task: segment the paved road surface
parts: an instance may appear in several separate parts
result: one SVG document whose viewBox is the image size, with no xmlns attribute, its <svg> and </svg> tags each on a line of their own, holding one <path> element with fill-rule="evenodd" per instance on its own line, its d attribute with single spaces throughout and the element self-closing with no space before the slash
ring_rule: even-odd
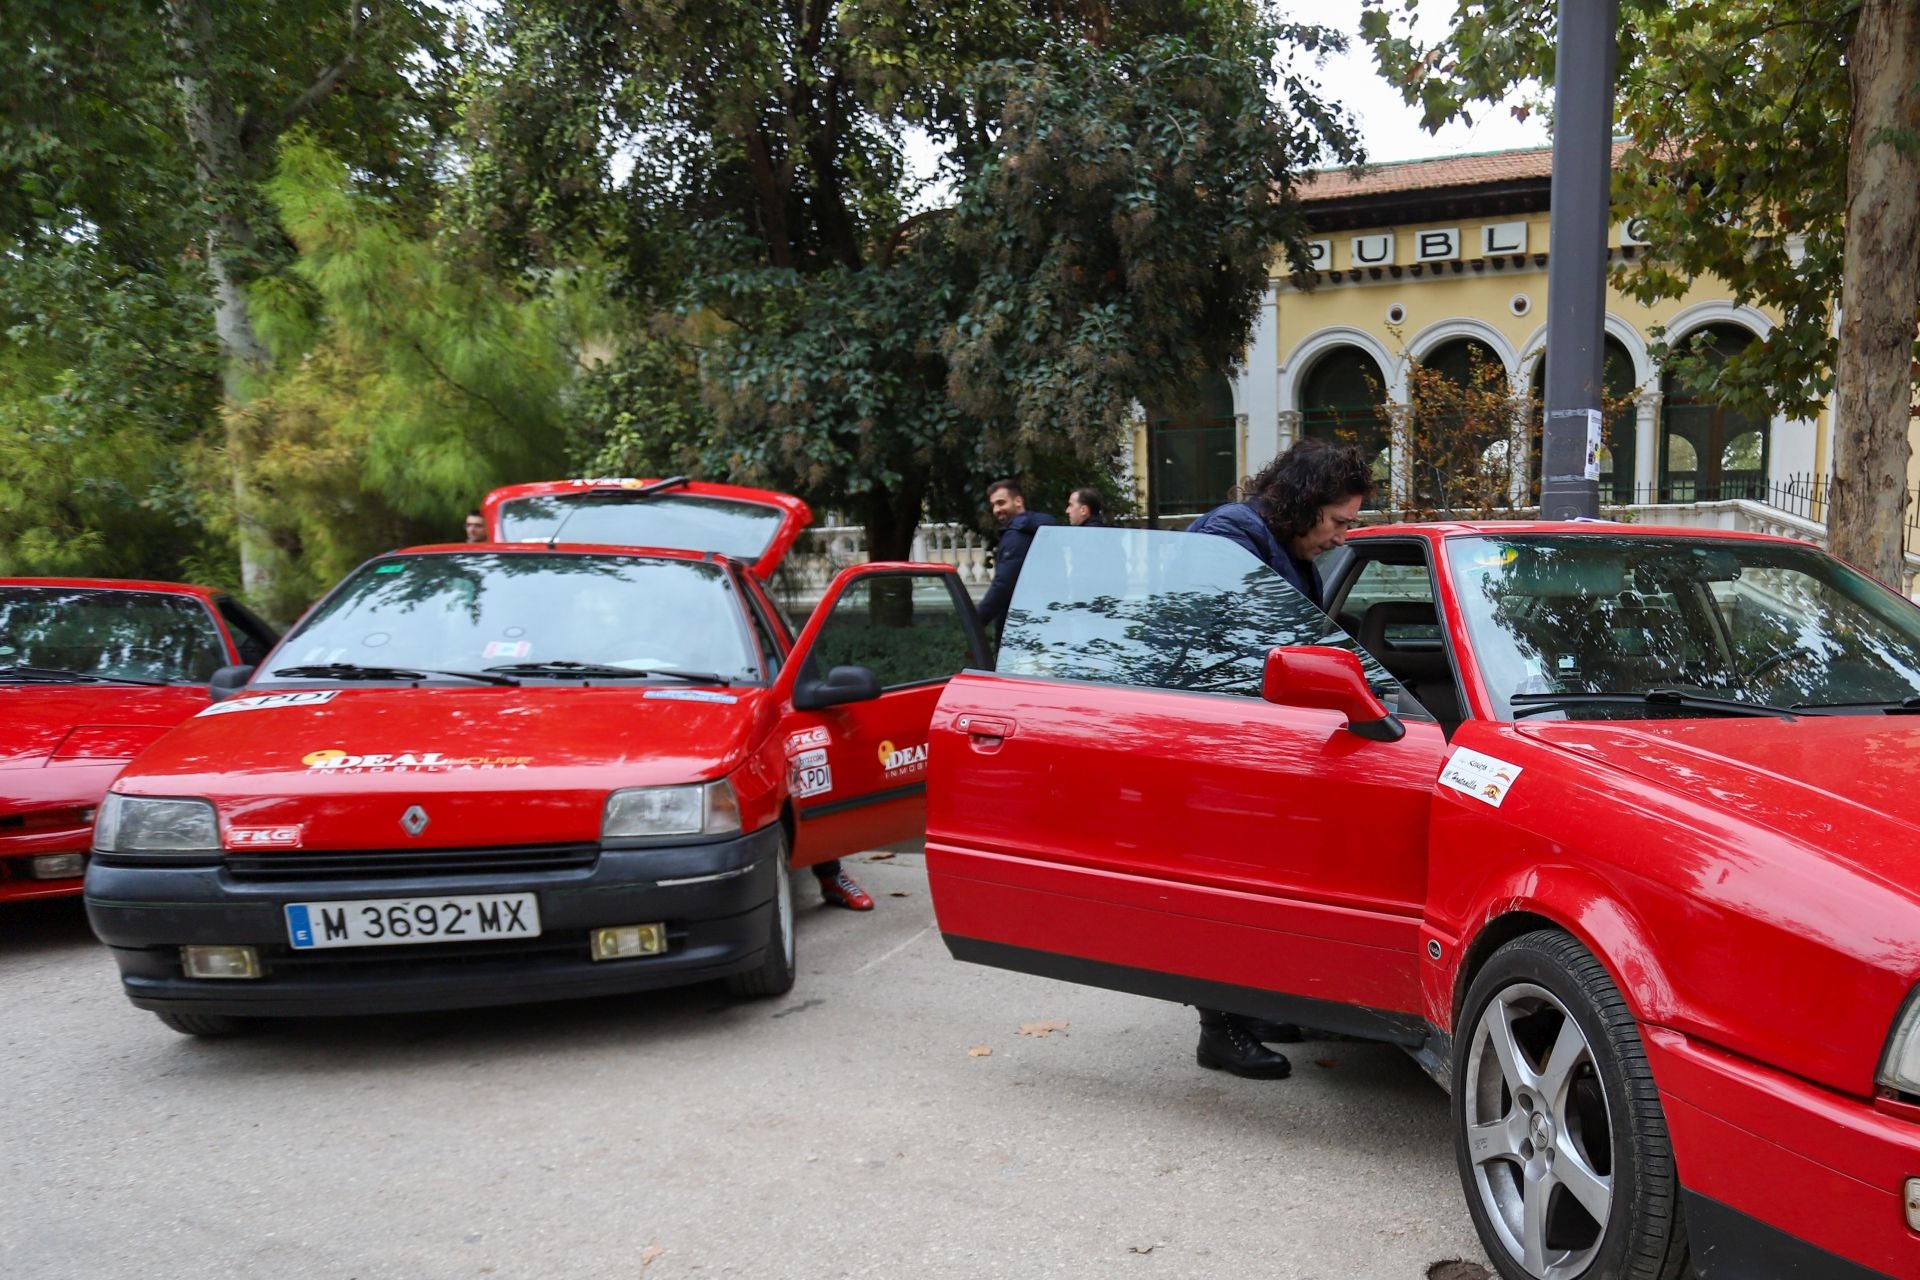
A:
<svg viewBox="0 0 1920 1280">
<path fill-rule="evenodd" d="M 957 964 L 938 941 L 919 854 L 850 864 L 880 903 L 870 916 L 816 909 L 803 876 L 797 990 L 778 1002 L 731 1004 L 711 988 L 537 1007 L 285 1024 L 241 1041 L 193 1041 L 127 1005 L 75 902 L 0 909 L 0 1275 L 10 1280 L 370 1280 L 778 1277 L 1419 1280 L 1440 1259 L 1480 1259 L 1452 1169 L 1443 1095 L 1398 1051 L 1353 1043 L 1295 1046 L 1291 1081 L 1241 1081 L 1194 1066 L 1195 1016 L 1183 1007 Z M 1067 1024 L 1043 1037 L 1018 1032 L 1035 1021 Z"/>
</svg>

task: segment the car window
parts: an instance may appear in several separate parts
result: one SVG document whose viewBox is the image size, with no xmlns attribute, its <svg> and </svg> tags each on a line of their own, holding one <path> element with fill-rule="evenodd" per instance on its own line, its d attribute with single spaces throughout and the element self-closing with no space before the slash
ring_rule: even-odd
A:
<svg viewBox="0 0 1920 1280">
<path fill-rule="evenodd" d="M 1369 610 L 1376 605 L 1389 606 L 1383 613 L 1390 613 L 1395 605 L 1424 605 L 1433 613 L 1434 595 L 1431 575 L 1425 564 L 1398 564 L 1370 558 L 1364 561 L 1340 604 L 1338 620 L 1343 629 L 1358 635 Z M 1397 644 L 1424 643 L 1437 648 L 1442 639 L 1437 613 L 1431 619 L 1414 617 L 1411 611 L 1404 611 L 1386 626 L 1388 639 Z"/>
<path fill-rule="evenodd" d="M 253 665 L 261 661 L 277 641 L 278 635 L 270 626 L 230 597 L 219 596 L 215 598 L 215 605 L 231 632 L 242 664 Z"/>
<path fill-rule="evenodd" d="M 1326 645 L 1356 652 L 1376 689 L 1403 713 L 1428 718 L 1392 677 L 1341 628 L 1275 572 L 1237 544 L 1223 538 L 1165 531 L 1056 527 L 1041 528 L 1028 553 L 1010 608 L 996 668 L 1004 673 L 1260 698 L 1268 650 L 1281 645 Z"/>
<path fill-rule="evenodd" d="M 758 682 L 762 677 L 739 601 L 720 566 L 710 562 L 608 554 L 461 552 L 387 557 L 363 567 L 323 602 L 281 647 L 273 669 L 335 663 L 415 669 L 477 670 L 514 664 L 517 677 L 540 678 L 524 664 L 563 662 L 600 664 L 631 669 L 711 673 L 731 681 Z"/>
<path fill-rule="evenodd" d="M 0 668 L 34 668 L 98 678 L 203 683 L 228 660 L 214 619 L 197 597 L 149 591 L 44 586 L 0 586 Z"/>
<path fill-rule="evenodd" d="M 873 668 L 884 690 L 948 678 L 972 664 L 966 617 L 956 593 L 960 589 L 955 574 L 874 574 L 856 580 L 839 596 L 812 644 L 808 659 L 817 675 L 822 677 L 836 665 L 858 665 Z"/>
<path fill-rule="evenodd" d="M 1448 553 L 1476 657 L 1504 719 L 1519 699 L 1557 693 L 1640 695 L 1655 689 L 1773 705 L 1817 707 L 1895 705 L 1920 695 L 1920 609 L 1816 548 L 1760 541 L 1572 535 L 1449 540 Z M 1699 710 L 1570 704 L 1541 711 L 1544 716 L 1588 718 L 1700 714 Z"/>
<path fill-rule="evenodd" d="M 644 496 L 617 489 L 522 497 L 501 504 L 498 514 L 501 542 L 556 541 L 568 542 L 717 552 L 750 564 L 764 553 L 778 532 L 785 514 L 778 508 L 760 503 L 698 495 L 660 493 Z"/>
</svg>

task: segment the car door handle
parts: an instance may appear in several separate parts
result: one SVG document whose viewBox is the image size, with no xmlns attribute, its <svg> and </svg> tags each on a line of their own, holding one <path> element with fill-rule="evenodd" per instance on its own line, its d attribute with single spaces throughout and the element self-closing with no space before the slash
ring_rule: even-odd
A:
<svg viewBox="0 0 1920 1280">
<path fill-rule="evenodd" d="M 963 714 L 956 719 L 956 727 L 967 733 L 970 745 L 977 751 L 990 752 L 998 750 L 1006 737 L 1013 735 L 1016 723 L 1009 719 Z"/>
</svg>

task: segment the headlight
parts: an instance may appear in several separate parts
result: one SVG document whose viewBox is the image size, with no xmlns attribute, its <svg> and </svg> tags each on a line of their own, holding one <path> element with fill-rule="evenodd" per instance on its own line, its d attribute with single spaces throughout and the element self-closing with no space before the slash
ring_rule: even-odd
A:
<svg viewBox="0 0 1920 1280">
<path fill-rule="evenodd" d="M 212 804 L 204 799 L 135 797 L 109 792 L 101 806 L 94 826 L 94 850 L 104 853 L 136 853 L 218 855 L 220 848 L 217 819 Z"/>
<path fill-rule="evenodd" d="M 730 782 L 723 779 L 709 783 L 682 786 L 622 789 L 609 794 L 604 813 L 602 838 L 609 839 L 732 834 L 741 831 L 740 811 Z"/>
<path fill-rule="evenodd" d="M 1895 1024 L 1883 1055 L 1877 1081 L 1881 1086 L 1912 1095 L 1920 1095 L 1920 988 L 1908 998 Z"/>
</svg>

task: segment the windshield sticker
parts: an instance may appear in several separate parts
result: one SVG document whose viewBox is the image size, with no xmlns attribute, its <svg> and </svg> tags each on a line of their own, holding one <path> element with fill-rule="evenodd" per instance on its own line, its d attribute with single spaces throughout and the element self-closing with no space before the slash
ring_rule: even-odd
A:
<svg viewBox="0 0 1920 1280">
<path fill-rule="evenodd" d="M 928 747 L 925 743 L 898 749 L 889 741 L 883 741 L 879 746 L 878 755 L 886 777 L 891 778 L 925 769 Z"/>
<path fill-rule="evenodd" d="M 397 573 L 402 571 L 405 567 L 405 563 L 388 563 L 377 566 L 373 571 L 378 574 Z"/>
<path fill-rule="evenodd" d="M 800 752 L 790 761 L 788 782 L 791 794 L 795 799 L 808 797 L 832 791 L 833 787 L 831 769 L 827 762 L 827 752 L 823 747 Z"/>
<path fill-rule="evenodd" d="M 293 706 L 308 706 L 325 704 L 337 697 L 341 690 L 315 691 L 280 693 L 232 699 L 210 705 L 197 713 L 197 718 L 241 712 L 271 709 Z"/>
<path fill-rule="evenodd" d="M 227 830 L 227 846 L 234 849 L 279 847 L 284 848 L 297 848 L 302 847 L 304 824 L 277 826 L 229 826 Z"/>
<path fill-rule="evenodd" d="M 825 747 L 830 740 L 829 730 L 822 725 L 791 733 L 786 740 L 785 750 L 788 756 L 792 757 L 816 747 Z"/>
<path fill-rule="evenodd" d="M 337 749 L 322 749 L 303 755 L 302 761 L 312 773 L 440 773 L 481 770 L 524 769 L 533 761 L 531 756 L 462 756 L 450 757 L 435 751 L 368 754 L 355 754 Z"/>
<path fill-rule="evenodd" d="M 1508 792 L 1523 771 L 1523 767 L 1465 748 L 1456 748 L 1440 774 L 1440 784 L 1499 808 Z"/>
<path fill-rule="evenodd" d="M 482 656 L 486 658 L 524 658 L 530 655 L 533 646 L 528 641 L 493 641 L 487 643 L 484 647 Z"/>
<path fill-rule="evenodd" d="M 733 695 L 704 690 L 674 689 L 651 689 L 642 696 L 647 699 L 726 704 L 730 705 L 738 702 L 738 698 Z"/>
</svg>

